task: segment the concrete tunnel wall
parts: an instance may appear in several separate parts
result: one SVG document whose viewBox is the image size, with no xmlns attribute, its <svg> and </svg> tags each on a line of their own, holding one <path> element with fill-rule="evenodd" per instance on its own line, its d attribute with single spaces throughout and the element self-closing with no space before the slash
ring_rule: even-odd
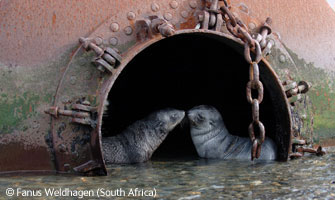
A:
<svg viewBox="0 0 335 200">
<path fill-rule="evenodd" d="M 251 121 L 251 108 L 246 99 L 246 87 L 249 77 L 249 66 L 241 54 L 226 44 L 213 38 L 200 36 L 201 35 L 178 35 L 153 44 L 136 56 L 123 70 L 115 82 L 108 96 L 109 106 L 103 117 L 102 131 L 103 137 L 116 135 L 135 121 L 143 118 L 153 111 L 169 107 L 186 110 L 198 105 L 205 104 L 214 106 L 219 110 L 230 133 L 244 137 L 248 137 L 248 127 Z M 285 99 L 279 97 L 280 92 L 274 77 L 266 69 L 265 65 L 261 63 L 261 77 L 265 89 L 264 100 L 260 105 L 260 118 L 266 128 L 266 136 L 273 138 L 280 147 L 281 151 L 280 160 L 287 160 L 287 135 L 281 135 L 282 124 L 290 125 L 289 118 L 284 116 L 286 112 L 281 108 L 285 105 Z M 175 128 L 153 155 L 153 158 L 167 158 L 196 157 L 197 153 L 190 137 L 189 126 L 184 124 Z"/>
</svg>

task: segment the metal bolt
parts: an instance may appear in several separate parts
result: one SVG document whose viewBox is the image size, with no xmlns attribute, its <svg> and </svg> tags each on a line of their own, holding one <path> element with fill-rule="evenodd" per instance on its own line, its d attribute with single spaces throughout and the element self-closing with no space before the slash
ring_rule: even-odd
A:
<svg viewBox="0 0 335 200">
<path fill-rule="evenodd" d="M 182 10 L 181 15 L 183 18 L 187 18 L 189 14 L 187 11 L 183 11 Z"/>
<path fill-rule="evenodd" d="M 281 56 L 280 54 L 279 60 L 281 63 L 285 63 L 286 61 L 286 56 L 282 54 Z"/>
<path fill-rule="evenodd" d="M 256 28 L 256 27 L 255 23 L 251 22 L 247 25 L 250 27 L 248 28 L 252 30 Z"/>
<path fill-rule="evenodd" d="M 111 28 L 112 31 L 115 32 L 119 31 L 119 24 L 117 23 L 112 23 L 110 28 Z"/>
<path fill-rule="evenodd" d="M 131 35 L 133 32 L 133 30 L 131 26 L 127 26 L 124 30 L 125 34 L 127 35 Z"/>
<path fill-rule="evenodd" d="M 195 9 L 197 6 L 197 2 L 194 0 L 193 0 L 189 2 L 189 6 L 193 9 Z"/>
<path fill-rule="evenodd" d="M 76 82 L 76 76 L 71 76 L 70 78 L 70 82 L 73 86 Z"/>
<path fill-rule="evenodd" d="M 59 152 L 64 153 L 66 152 L 66 146 L 63 144 L 59 144 L 61 145 L 58 145 Z"/>
<path fill-rule="evenodd" d="M 170 6 L 172 9 L 176 9 L 179 5 L 180 4 L 176 1 L 172 1 L 170 4 Z"/>
<path fill-rule="evenodd" d="M 67 97 L 65 96 L 61 98 L 61 102 L 65 104 L 69 102 L 71 100 Z"/>
<path fill-rule="evenodd" d="M 151 8 L 153 12 L 157 12 L 159 9 L 159 5 L 156 3 L 152 3 L 151 6 Z"/>
<path fill-rule="evenodd" d="M 89 101 L 87 100 L 86 100 L 81 103 L 81 104 L 86 106 L 90 106 L 91 105 Z"/>
<path fill-rule="evenodd" d="M 167 23 L 166 23 L 164 24 L 163 24 L 158 27 L 159 31 L 164 37 L 168 37 L 174 34 L 175 30 L 174 31 L 173 26 Z"/>
<path fill-rule="evenodd" d="M 40 128 L 38 127 L 40 126 L 39 123 L 35 122 L 35 124 L 33 126 L 34 129 Z"/>
<path fill-rule="evenodd" d="M 167 21 L 170 21 L 173 17 L 171 13 L 166 13 L 165 12 L 164 17 Z"/>
<path fill-rule="evenodd" d="M 116 46 L 118 43 L 118 39 L 114 37 L 110 38 L 110 41 L 109 41 L 112 46 Z"/>
<path fill-rule="evenodd" d="M 99 65 L 97 68 L 99 71 L 104 72 L 105 72 L 105 70 L 103 66 Z"/>
<path fill-rule="evenodd" d="M 134 20 L 136 18 L 136 14 L 133 12 L 128 12 L 127 16 L 128 20 Z"/>
<path fill-rule="evenodd" d="M 65 163 L 64 165 L 64 169 L 65 171 L 69 171 L 70 169 L 70 164 Z"/>
<path fill-rule="evenodd" d="M 95 40 L 95 44 L 99 46 L 103 43 L 103 39 L 100 37 L 96 37 Z"/>
</svg>

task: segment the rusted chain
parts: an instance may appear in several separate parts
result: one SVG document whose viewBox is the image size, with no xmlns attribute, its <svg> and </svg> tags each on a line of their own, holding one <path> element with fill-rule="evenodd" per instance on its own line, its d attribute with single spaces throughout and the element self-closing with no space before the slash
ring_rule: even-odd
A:
<svg viewBox="0 0 335 200">
<path fill-rule="evenodd" d="M 259 117 L 259 105 L 263 100 L 264 92 L 264 88 L 262 83 L 259 77 L 259 68 L 258 64 L 262 58 L 262 47 L 266 41 L 266 37 L 272 32 L 269 25 L 271 23 L 271 19 L 268 17 L 265 23 L 261 29 L 261 39 L 253 39 L 248 30 L 247 26 L 239 19 L 233 15 L 228 6 L 227 1 L 224 1 L 224 5 L 220 9 L 222 13 L 223 20 L 226 22 L 226 26 L 229 32 L 237 38 L 241 39 L 244 43 L 244 56 L 246 61 L 250 64 L 249 73 L 249 82 L 247 83 L 246 90 L 247 101 L 251 104 L 252 110 L 252 121 L 248 128 L 249 136 L 252 142 L 251 159 L 252 160 L 255 158 L 259 158 L 261 153 L 261 146 L 265 139 L 265 128 Z M 256 53 L 255 58 L 253 61 L 251 54 L 251 49 Z M 252 93 L 253 90 L 257 90 L 257 94 L 256 98 L 253 98 Z M 257 128 L 258 132 L 257 137 L 255 134 Z M 262 44 L 261 46 L 260 41 Z"/>
</svg>

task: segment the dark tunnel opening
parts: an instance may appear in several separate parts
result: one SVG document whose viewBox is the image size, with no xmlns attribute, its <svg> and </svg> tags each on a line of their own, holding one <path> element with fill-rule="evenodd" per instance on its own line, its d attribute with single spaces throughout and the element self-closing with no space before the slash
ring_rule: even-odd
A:
<svg viewBox="0 0 335 200">
<path fill-rule="evenodd" d="M 198 105 L 205 104 L 214 106 L 219 110 L 230 133 L 248 138 L 248 127 L 251 121 L 251 108 L 246 99 L 246 87 L 249 77 L 249 66 L 242 55 L 226 44 L 215 39 L 194 34 L 196 35 L 179 35 L 159 41 L 147 48 L 135 57 L 123 70 L 115 82 L 108 96 L 109 105 L 108 110 L 104 113 L 102 129 L 103 137 L 116 135 L 121 132 L 132 123 L 145 117 L 154 111 L 168 107 L 186 110 Z M 161 146 L 154 153 L 153 158 L 175 158 L 198 157 L 191 138 L 188 125 L 176 127 L 168 136 Z M 264 83 L 264 99 L 260 106 L 260 119 L 266 127 L 266 135 L 271 137 L 275 134 L 276 124 L 274 104 L 269 96 L 269 90 Z"/>
</svg>

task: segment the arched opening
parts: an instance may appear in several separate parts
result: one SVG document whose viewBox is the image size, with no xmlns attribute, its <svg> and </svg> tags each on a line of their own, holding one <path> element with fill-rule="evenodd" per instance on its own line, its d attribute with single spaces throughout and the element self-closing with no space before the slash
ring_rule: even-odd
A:
<svg viewBox="0 0 335 200">
<path fill-rule="evenodd" d="M 116 135 L 136 120 L 142 119 L 153 111 L 169 107 L 186 110 L 198 105 L 207 104 L 216 107 L 220 112 L 230 133 L 244 137 L 248 137 L 248 127 L 251 121 L 251 108 L 246 99 L 246 87 L 249 77 L 249 67 L 242 54 L 242 46 L 224 37 L 215 35 L 199 33 L 181 34 L 157 42 L 145 49 L 130 61 L 116 80 L 108 95 L 109 106 L 103 117 L 102 131 L 103 137 Z M 286 160 L 288 151 L 290 130 L 290 120 L 287 105 L 277 79 L 263 62 L 260 66 L 261 79 L 264 85 L 264 99 L 260 106 L 260 118 L 266 128 L 266 135 L 273 138 L 279 146 L 280 152 L 279 159 Z M 180 125 L 171 132 L 163 143 L 154 154 L 153 158 L 173 158 L 198 157 L 190 136 L 188 125 Z"/>
</svg>

